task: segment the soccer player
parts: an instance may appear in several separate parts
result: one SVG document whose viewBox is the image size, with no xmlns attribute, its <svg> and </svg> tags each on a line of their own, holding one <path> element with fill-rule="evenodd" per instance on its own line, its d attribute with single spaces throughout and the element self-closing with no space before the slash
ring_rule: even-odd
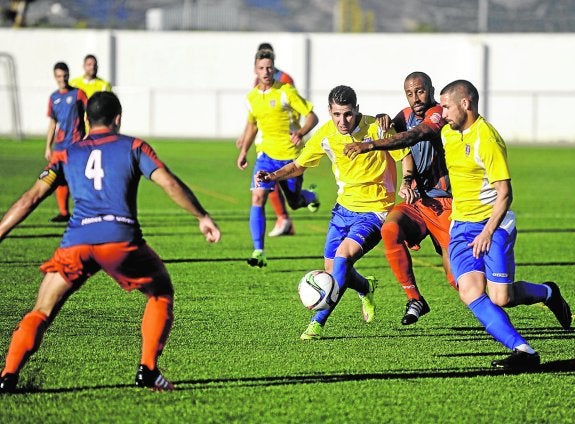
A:
<svg viewBox="0 0 575 424">
<path fill-rule="evenodd" d="M 331 273 L 339 286 L 339 300 L 348 286 L 357 291 L 362 301 L 362 314 L 366 322 L 373 321 L 375 314 L 374 292 L 377 285 L 375 277 L 362 277 L 354 267 L 355 262 L 378 244 L 381 239 L 381 227 L 386 215 L 395 203 L 396 170 L 394 161 L 389 153 L 384 151 L 372 151 L 351 160 L 343 152 L 344 145 L 350 142 L 367 144 L 376 139 L 382 138 L 383 134 L 374 117 L 363 115 L 359 112 L 356 95 L 353 89 L 347 86 L 336 86 L 328 95 L 328 109 L 331 119 L 317 130 L 306 144 L 300 155 L 292 162 L 275 171 L 261 170 L 256 174 L 257 184 L 266 184 L 302 175 L 308 167 L 318 167 L 321 158 L 325 155 L 332 161 L 332 169 L 339 188 L 337 202 L 332 211 L 332 217 L 328 228 L 324 252 L 324 269 Z M 324 326 L 336 305 L 329 309 L 316 312 L 301 337 L 302 341 L 322 338 Z M 408 151 L 395 151 L 393 155 L 400 160 Z"/>
<path fill-rule="evenodd" d="M 385 253 L 391 269 L 406 295 L 408 300 L 401 322 L 405 326 L 417 322 L 420 317 L 430 311 L 429 305 L 421 294 L 417 285 L 409 249 L 418 250 L 422 240 L 429 234 L 438 254 L 442 256 L 443 266 L 449 283 L 456 288 L 450 267 L 448 254 L 450 217 L 452 201 L 449 180 L 440 133 L 445 122 L 442 117 L 442 107 L 434 100 L 434 89 L 430 77 L 422 72 L 413 72 L 407 76 L 404 82 L 404 89 L 409 105 L 397 114 L 391 122 L 397 134 L 381 140 L 374 140 L 370 143 L 352 143 L 345 146 L 344 151 L 352 160 L 359 154 L 380 149 L 386 150 L 409 147 L 415 164 L 413 175 L 404 175 L 401 189 L 414 188 L 415 197 L 405 197 L 405 201 L 395 206 L 387 216 L 382 228 L 382 237 L 385 247 Z"/>
<path fill-rule="evenodd" d="M 174 291 L 169 274 L 160 258 L 145 242 L 138 222 L 136 200 L 139 181 L 142 176 L 158 184 L 174 202 L 198 219 L 200 229 L 208 242 L 217 242 L 221 239 L 218 227 L 199 202 L 192 191 L 160 161 L 151 147 L 143 140 L 119 134 L 122 110 L 118 98 L 111 92 L 97 92 L 88 102 L 87 115 L 92 129 L 87 137 L 74 143 L 59 156 L 53 158 L 34 185 L 8 210 L 0 222 L 0 241 L 4 239 L 13 228 L 30 214 L 54 188 L 65 182 L 69 184 L 76 206 L 60 245 L 50 259 L 40 267 L 45 274 L 40 286 L 35 306 L 20 322 L 13 334 L 0 379 L 0 392 L 12 392 L 16 390 L 19 373 L 29 357 L 38 349 L 45 331 L 69 296 L 81 287 L 88 278 L 101 270 L 107 273 L 126 291 L 139 290 L 148 298 L 141 324 L 142 340 L 141 360 L 136 375 L 135 386 L 161 390 L 172 390 L 174 385 L 164 378 L 157 366 L 157 361 L 168 338 L 173 322 L 173 303 Z"/>
<path fill-rule="evenodd" d="M 570 307 L 561 294 L 558 286 L 553 282 L 538 284 L 522 281 L 513 282 L 515 271 L 514 248 L 517 233 L 514 214 L 510 209 L 513 197 L 505 143 L 497 131 L 478 112 L 479 95 L 476 88 L 467 80 L 456 80 L 444 87 L 440 94 L 440 102 L 447 125 L 441 130 L 453 196 L 452 226 L 449 253 L 452 270 L 458 284 L 460 297 L 490 335 L 513 352 L 505 359 L 492 361 L 492 367 L 521 371 L 536 368 L 540 362 L 540 356 L 516 330 L 502 307 L 544 302 L 554 314 L 563 328 L 569 331 L 572 320 Z"/>
<path fill-rule="evenodd" d="M 49 118 L 45 150 L 45 159 L 49 161 L 61 154 L 72 142 L 82 139 L 85 135 L 84 115 L 87 102 L 87 96 L 81 89 L 73 88 L 69 83 L 69 69 L 66 63 L 59 62 L 54 65 L 53 71 L 58 89 L 50 95 L 47 114 Z M 55 192 L 59 213 L 50 220 L 54 222 L 67 222 L 70 218 L 68 203 L 69 199 L 69 191 L 67 185 L 60 185 Z"/>
<path fill-rule="evenodd" d="M 102 91 L 112 92 L 112 88 L 110 83 L 104 80 L 97 75 L 98 71 L 98 65 L 97 58 L 91 54 L 85 56 L 83 63 L 84 75 L 74 78 L 70 81 L 70 85 L 84 91 L 89 99 L 95 92 Z"/>
<path fill-rule="evenodd" d="M 274 79 L 274 53 L 269 50 L 259 50 L 255 56 L 255 73 L 259 82 L 247 95 L 248 118 L 241 149 L 237 159 L 237 166 L 242 170 L 248 166 L 247 156 L 248 150 L 254 142 L 257 132 L 261 131 L 261 143 L 256 144 L 257 157 L 254 169 L 254 175 L 260 170 L 272 172 L 291 162 L 299 153 L 303 145 L 303 137 L 317 124 L 318 119 L 313 110 L 313 105 L 301 96 L 292 85 L 279 82 Z M 264 252 L 265 222 L 265 205 L 269 192 L 278 188 L 275 182 L 269 182 L 256 187 L 252 178 L 251 188 L 252 192 L 252 203 L 249 221 L 254 250 L 251 257 L 247 261 L 250 266 L 262 268 L 268 264 Z M 302 189 L 303 178 L 300 174 L 279 183 L 290 207 L 296 209 L 307 206 L 312 212 L 318 211 L 319 203 L 317 196 L 313 191 Z M 296 117 L 303 116 L 304 122 L 302 127 Z"/>
<path fill-rule="evenodd" d="M 280 189 L 269 191 L 268 198 L 277 218 L 274 228 L 268 233 L 268 236 L 273 237 L 288 235 L 294 235 L 295 233 L 293 222 L 290 218 L 286 206 L 285 199 Z M 274 66 L 275 71 L 273 77 L 275 81 L 277 81 L 295 86 L 293 79 L 289 74 L 275 67 Z M 258 50 L 267 50 L 274 51 L 272 45 L 268 43 L 261 43 L 258 48 Z M 237 139 L 236 144 L 237 148 L 241 148 L 243 142 L 244 134 L 243 132 L 242 135 Z M 257 77 L 253 85 L 256 86 L 259 84 Z M 293 119 L 299 121 L 299 117 Z M 257 144 L 259 140 L 254 141 Z"/>
</svg>

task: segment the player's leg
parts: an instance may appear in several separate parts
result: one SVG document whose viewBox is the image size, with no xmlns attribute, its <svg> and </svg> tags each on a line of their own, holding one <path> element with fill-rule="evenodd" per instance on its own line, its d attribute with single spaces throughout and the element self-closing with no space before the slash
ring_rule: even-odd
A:
<svg viewBox="0 0 575 424">
<path fill-rule="evenodd" d="M 310 211 L 315 212 L 319 209 L 320 203 L 316 192 L 310 186 L 310 189 L 302 189 L 303 181 L 303 177 L 301 174 L 300 176 L 281 181 L 279 183 L 285 196 L 287 202 L 291 209 L 295 210 L 306 206 Z"/>
<path fill-rule="evenodd" d="M 18 325 L 13 333 L 6 357 L 5 365 L 1 373 L 0 384 L 0 392 L 14 392 L 17 383 L 19 372 L 32 354 L 36 352 L 42 342 L 43 336 L 48 326 L 59 310 L 61 305 L 72 291 L 72 285 L 56 272 L 50 272 L 45 275 L 40 287 L 35 305 L 32 311 L 25 315 Z"/>
<path fill-rule="evenodd" d="M 501 307 L 492 302 L 485 292 L 486 286 L 484 257 L 477 258 L 473 256 L 472 249 L 467 245 L 482 231 L 482 224 L 455 222 L 451 231 L 451 239 L 449 251 L 452 270 L 458 284 L 460 297 L 489 334 L 502 344 L 514 352 L 511 356 L 501 361 L 493 361 L 492 366 L 520 370 L 532 368 L 538 365 L 540 361 L 539 356 L 535 351 L 517 331 L 512 324 L 509 317 Z"/>
<path fill-rule="evenodd" d="M 563 297 L 556 283 L 550 282 L 539 284 L 526 281 L 517 281 L 513 283 L 515 271 L 514 244 L 516 239 L 516 229 L 506 230 L 500 227 L 493 233 L 492 244 L 489 251 L 485 256 L 486 271 L 488 283 L 489 296 L 493 302 L 500 306 L 507 307 L 513 307 L 519 305 L 528 305 L 542 302 L 546 304 L 553 313 L 562 327 L 567 330 L 571 328 L 572 317 L 570 307 Z"/>
<path fill-rule="evenodd" d="M 67 185 L 56 187 L 55 194 L 58 210 L 58 214 L 50 220 L 53 222 L 65 222 L 69 221 L 70 217 L 68 205 L 69 201 L 69 189 Z"/>
<path fill-rule="evenodd" d="M 269 191 L 267 189 L 259 188 L 254 188 L 252 191 L 252 205 L 250 210 L 249 225 L 254 249 L 251 257 L 246 261 L 250 266 L 262 268 L 268 264 L 264 253 L 266 224 L 265 205 Z"/>
<path fill-rule="evenodd" d="M 277 183 L 275 189 L 271 191 L 268 196 L 268 199 L 272 207 L 277 218 L 275 226 L 268 234 L 270 237 L 274 237 L 295 234 L 293 223 L 289 216 L 286 206 L 285 198 L 279 185 Z"/>
<path fill-rule="evenodd" d="M 110 243 L 94 246 L 94 258 L 101 265 L 102 269 L 118 282 L 123 289 L 128 290 L 137 289 L 147 296 L 147 301 L 141 324 L 142 347 L 140 363 L 136 375 L 136 385 L 140 387 L 147 387 L 156 390 L 173 390 L 173 384 L 166 380 L 159 370 L 157 363 L 169 336 L 173 323 L 173 300 L 174 292 L 170 277 L 165 266 L 157 254 L 145 243 L 136 244 L 126 243 Z"/>
<path fill-rule="evenodd" d="M 414 206 L 403 203 L 394 207 L 387 217 L 382 227 L 381 232 L 384 244 L 386 257 L 392 271 L 407 297 L 407 301 L 405 311 L 401 321 L 403 325 L 413 324 L 423 315 L 429 312 L 429 307 L 419 290 L 413 270 L 412 260 L 407 246 L 418 245 L 427 233 L 425 223 Z"/>
</svg>

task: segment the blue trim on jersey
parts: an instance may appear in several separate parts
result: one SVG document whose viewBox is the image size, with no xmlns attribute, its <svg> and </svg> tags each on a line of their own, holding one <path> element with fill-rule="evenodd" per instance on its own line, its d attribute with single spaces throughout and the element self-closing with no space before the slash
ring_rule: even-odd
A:
<svg viewBox="0 0 575 424">
<path fill-rule="evenodd" d="M 380 218 L 376 213 L 366 212 L 353 212 L 336 203 L 332 211 L 332 215 L 326 237 L 324 252 L 324 257 L 330 259 L 334 258 L 338 247 L 345 238 L 349 238 L 357 242 L 362 248 L 364 255 L 376 246 L 381 239 L 381 230 L 382 222 Z"/>
<path fill-rule="evenodd" d="M 472 248 L 468 246 L 483 229 L 487 220 L 478 223 L 454 221 L 450 231 L 449 255 L 452 271 L 456 281 L 464 274 L 476 271 L 485 273 L 486 279 L 491 282 L 508 284 L 513 283 L 515 274 L 514 246 L 517 234 L 516 227 L 512 228 L 508 231 L 500 227 L 493 234 L 491 246 L 488 252 L 475 259 Z"/>
</svg>

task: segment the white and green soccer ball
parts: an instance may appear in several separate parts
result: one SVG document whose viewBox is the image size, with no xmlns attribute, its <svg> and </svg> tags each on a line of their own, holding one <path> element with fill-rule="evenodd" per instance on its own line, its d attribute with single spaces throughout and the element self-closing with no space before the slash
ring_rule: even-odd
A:
<svg viewBox="0 0 575 424">
<path fill-rule="evenodd" d="M 298 291 L 301 302 L 307 309 L 316 311 L 330 309 L 337 301 L 339 294 L 339 287 L 333 276 L 327 272 L 322 270 L 314 270 L 307 273 L 300 281 L 298 287 Z"/>
</svg>

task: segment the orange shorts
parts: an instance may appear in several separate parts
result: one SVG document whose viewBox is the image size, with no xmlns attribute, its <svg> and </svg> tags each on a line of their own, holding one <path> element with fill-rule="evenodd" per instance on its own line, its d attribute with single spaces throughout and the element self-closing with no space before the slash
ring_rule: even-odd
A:
<svg viewBox="0 0 575 424">
<path fill-rule="evenodd" d="M 438 253 L 441 254 L 441 248 L 447 249 L 449 244 L 450 237 L 449 234 L 451 209 L 452 209 L 452 198 L 440 197 L 442 198 L 426 198 L 420 199 L 412 204 L 401 203 L 393 207 L 393 211 L 399 211 L 408 218 L 411 223 L 406 242 L 410 247 L 419 245 L 422 240 L 429 234 Z"/>
<path fill-rule="evenodd" d="M 145 243 L 136 244 L 128 242 L 119 242 L 94 245 L 78 245 L 56 249 L 52 257 L 40 266 L 40 270 L 45 273 L 52 272 L 57 272 L 67 281 L 74 286 L 81 286 L 89 277 L 102 270 L 112 277 L 124 290 L 142 289 L 144 286 L 152 284 L 160 286 L 164 284 L 167 290 L 171 290 L 171 280 L 163 262 L 155 252 Z"/>
</svg>

